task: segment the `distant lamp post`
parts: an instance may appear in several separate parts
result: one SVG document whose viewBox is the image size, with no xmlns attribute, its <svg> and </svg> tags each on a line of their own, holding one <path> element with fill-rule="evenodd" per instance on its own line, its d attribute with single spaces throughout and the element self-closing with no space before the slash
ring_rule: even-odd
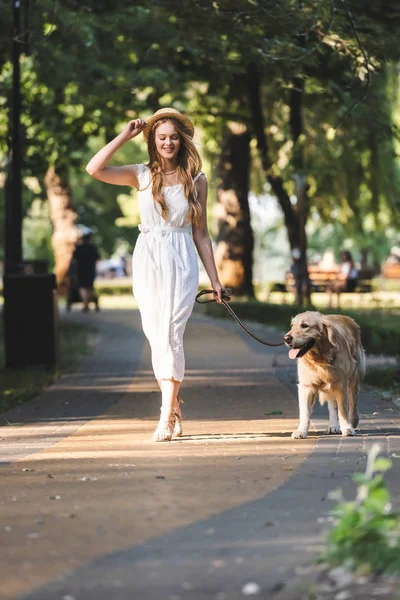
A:
<svg viewBox="0 0 400 600">
<path fill-rule="evenodd" d="M 13 69 L 10 125 L 11 123 L 11 162 L 9 174 L 8 192 L 6 196 L 5 225 L 5 275 L 17 272 L 22 262 L 22 196 L 21 173 L 21 125 L 20 121 L 21 109 L 20 68 L 21 40 L 21 0 L 12 0 L 13 23 L 12 36 L 12 65 Z"/>
<path fill-rule="evenodd" d="M 13 73 L 10 115 L 11 161 L 8 176 L 5 210 L 5 241 L 4 256 L 5 260 L 4 289 L 4 328 L 5 366 L 9 368 L 23 368 L 33 365 L 44 365 L 52 368 L 59 360 L 58 310 L 55 290 L 56 284 L 54 275 L 38 271 L 38 261 L 32 261 L 30 266 L 23 261 L 22 252 L 22 215 L 21 144 L 21 99 L 20 66 L 21 45 L 27 49 L 28 35 L 27 22 L 25 34 L 21 37 L 21 0 L 12 0 L 13 27 L 12 32 L 12 61 Z M 25 0 L 24 6 L 27 10 L 29 0 Z"/>
</svg>

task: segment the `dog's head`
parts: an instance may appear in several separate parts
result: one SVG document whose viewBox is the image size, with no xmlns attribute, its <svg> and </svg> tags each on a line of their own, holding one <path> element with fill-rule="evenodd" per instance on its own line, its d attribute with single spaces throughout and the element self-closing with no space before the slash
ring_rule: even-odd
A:
<svg viewBox="0 0 400 600">
<path fill-rule="evenodd" d="M 334 347 L 331 327 L 324 319 L 323 315 L 316 311 L 308 311 L 298 315 L 292 319 L 290 331 L 284 337 L 285 344 L 290 348 L 289 355 L 290 359 L 300 358 L 315 346 L 325 342 Z"/>
</svg>

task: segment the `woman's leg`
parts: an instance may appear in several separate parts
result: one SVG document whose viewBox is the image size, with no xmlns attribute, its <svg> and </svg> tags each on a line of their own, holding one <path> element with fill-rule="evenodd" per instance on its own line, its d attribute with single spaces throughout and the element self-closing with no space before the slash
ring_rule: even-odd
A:
<svg viewBox="0 0 400 600">
<path fill-rule="evenodd" d="M 177 398 L 179 393 L 181 382 L 171 379 L 160 379 L 158 382 L 162 395 L 162 401 L 160 419 L 156 430 L 153 436 L 153 441 L 170 441 L 173 435 L 175 426 L 176 412 L 178 408 L 178 402 Z"/>
<path fill-rule="evenodd" d="M 181 382 L 175 382 L 179 384 L 177 392 L 175 408 L 175 424 L 173 432 L 173 437 L 181 437 L 183 434 L 183 428 L 182 424 L 183 420 L 181 408 L 180 404 L 183 404 L 183 399 L 179 395 L 179 391 Z M 157 380 L 161 393 L 162 391 L 162 386 L 161 384 L 162 380 Z"/>
<path fill-rule="evenodd" d="M 332 300 L 333 290 L 331 285 L 330 285 L 326 287 L 326 292 L 328 295 L 328 308 L 331 308 L 332 306 Z"/>
<path fill-rule="evenodd" d="M 328 308 L 332 308 L 333 304 L 333 295 L 334 293 L 338 294 L 337 290 L 338 286 L 336 283 L 332 282 L 327 288 L 327 291 L 329 300 L 328 304 Z"/>
<path fill-rule="evenodd" d="M 340 295 L 346 288 L 346 282 L 341 282 L 341 283 L 337 285 L 336 294 L 337 292 L 337 307 L 339 310 L 340 306 Z"/>
<path fill-rule="evenodd" d="M 332 300 L 333 294 L 334 292 L 337 296 L 337 306 L 339 309 L 340 305 L 340 293 L 344 290 L 345 286 L 346 285 L 340 282 L 338 283 L 331 283 L 327 289 L 329 300 L 328 304 L 328 308 L 332 308 Z"/>
<path fill-rule="evenodd" d="M 89 310 L 89 304 L 91 297 L 90 289 L 86 287 L 80 287 L 80 294 L 82 301 L 84 305 L 83 307 L 83 311 L 86 312 Z"/>
<path fill-rule="evenodd" d="M 157 380 L 162 394 L 162 409 L 170 410 L 176 407 L 177 401 L 177 397 L 179 393 L 181 382 L 177 381 L 173 379 L 160 379 L 162 380 Z"/>
</svg>

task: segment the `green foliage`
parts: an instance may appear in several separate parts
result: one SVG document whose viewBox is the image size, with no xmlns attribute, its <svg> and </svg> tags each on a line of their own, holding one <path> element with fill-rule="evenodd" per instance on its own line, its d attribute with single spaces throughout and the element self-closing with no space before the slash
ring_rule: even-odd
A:
<svg viewBox="0 0 400 600">
<path fill-rule="evenodd" d="M 400 231 L 397 227 L 396 222 L 390 224 L 385 230 L 379 229 L 375 229 L 372 224 L 367 224 L 368 230 L 361 231 L 354 229 L 351 217 L 348 222 L 342 223 L 334 218 L 327 224 L 314 213 L 314 219 L 312 219 L 308 227 L 308 246 L 310 251 L 317 254 L 322 257 L 325 251 L 329 248 L 333 250 L 337 261 L 339 261 L 341 252 L 345 249 L 350 250 L 355 261 L 360 261 L 362 252 L 366 254 L 368 266 L 378 266 L 387 258 L 392 247 L 400 244 Z"/>
<path fill-rule="evenodd" d="M 130 227 L 118 220 L 124 217 L 116 197 L 127 189 L 109 186 L 91 180 L 83 168 L 95 151 L 115 135 L 121 124 L 134 117 L 158 108 L 159 98 L 166 99 L 172 88 L 174 102 L 183 101 L 185 82 L 192 80 L 196 51 L 188 44 L 184 47 L 175 23 L 162 7 L 146 0 L 135 6 L 118 0 L 111 5 L 92 1 L 78 4 L 64 0 L 55 4 L 47 0 L 40 0 L 29 10 L 29 57 L 22 46 L 21 73 L 22 90 L 23 176 L 34 175 L 41 186 L 40 199 L 44 202 L 45 192 L 43 178 L 49 166 L 55 166 L 58 174 L 71 185 L 74 203 L 80 221 L 95 230 L 95 239 L 104 255 L 109 257 L 123 241 L 130 252 L 135 239 Z M 10 27 L 6 27 L 0 37 L 0 107 L 0 152 L 0 168 L 7 165 L 8 122 L 11 90 Z M 133 153 L 119 152 L 115 162 L 144 162 L 143 147 L 135 141 Z M 37 238 L 37 248 L 31 248 L 35 235 L 23 242 L 36 254 L 43 252 L 43 241 Z M 11 22 L 11 4 L 0 0 L 0 7 L 7 23 Z M 28 210 L 34 197 L 24 185 L 23 193 L 24 209 Z"/>
<path fill-rule="evenodd" d="M 53 254 L 51 244 L 51 225 L 49 217 L 48 202 L 42 202 L 39 198 L 35 198 L 31 205 L 23 222 L 23 255 L 25 259 L 47 259 L 51 267 L 53 260 Z"/>
<path fill-rule="evenodd" d="M 356 312 L 354 311 L 346 311 L 347 314 L 356 320 L 361 329 L 362 342 L 366 351 L 372 354 L 380 354 L 392 356 L 398 355 L 400 350 L 400 331 L 398 327 L 398 313 L 388 314 L 383 311 L 377 310 L 375 311 Z"/>
<path fill-rule="evenodd" d="M 331 565 L 340 565 L 350 570 L 359 569 L 377 574 L 387 572 L 400 572 L 400 525 L 398 515 L 392 511 L 390 500 L 390 494 L 382 474 L 392 466 L 392 462 L 387 459 L 377 457 L 380 449 L 377 444 L 371 448 L 368 458 L 368 462 L 365 474 L 356 474 L 353 478 L 358 485 L 358 492 L 355 500 L 350 502 L 345 501 L 340 490 L 330 496 L 338 501 L 332 514 L 333 520 L 333 526 L 327 536 L 326 545 L 322 554 L 321 560 Z"/>
<path fill-rule="evenodd" d="M 74 200 L 74 205 L 78 215 L 78 222 L 91 228 L 94 233 L 94 240 L 103 258 L 108 258 L 122 245 L 125 249 L 124 254 L 131 254 L 138 234 L 134 219 L 125 219 L 125 217 L 135 213 L 138 207 L 137 192 L 131 188 L 104 184 L 90 177 L 83 168 L 75 168 L 70 170 L 70 179 Z M 121 148 L 112 161 L 112 165 L 130 164 L 147 162 L 147 154 L 141 143 L 136 139 Z M 89 147 L 82 156 L 86 162 L 98 151 L 105 142 L 104 138 L 90 138 L 88 141 Z"/>
<path fill-rule="evenodd" d="M 324 223 L 330 223 L 336 235 L 351 237 L 359 244 L 373 248 L 373 242 L 370 238 L 375 235 L 384 241 L 387 228 L 392 239 L 398 229 L 392 220 L 399 210 L 398 190 L 400 186 L 399 166 L 394 147 L 395 120 L 393 112 L 398 102 L 399 88 L 399 74 L 384 70 L 380 74 L 374 76 L 372 89 L 366 101 L 355 109 L 350 117 L 335 130 L 334 128 L 338 105 L 334 88 L 327 83 L 323 97 L 315 96 L 307 100 L 306 116 L 308 127 L 308 141 L 306 152 L 311 189 L 310 195 L 314 209 L 311 227 L 318 232 Z M 392 94 L 388 93 L 389 78 L 396 89 Z M 333 104 L 333 108 L 326 104 L 327 96 Z"/>
<path fill-rule="evenodd" d="M 207 19 L 203 18 L 206 5 L 200 3 L 185 9 L 180 3 L 164 2 L 169 10 L 179 12 L 185 27 L 182 37 L 194 39 L 205 64 L 213 69 L 207 85 L 197 85 L 191 88 L 188 105 L 197 115 L 205 130 L 205 147 L 215 159 L 219 154 L 219 140 L 224 121 L 239 121 L 252 130 L 251 115 L 246 101 L 249 63 L 256 63 L 262 82 L 262 100 L 272 173 L 282 178 L 287 194 L 295 194 L 295 180 L 300 171 L 306 174 L 313 219 L 311 226 L 316 238 L 328 222 L 334 227 L 337 248 L 348 239 L 354 240 L 353 246 L 369 250 L 371 261 L 378 262 L 386 255 L 391 240 L 385 239 L 386 231 L 392 239 L 398 234 L 397 215 L 400 182 L 396 146 L 396 109 L 399 103 L 399 78 L 398 67 L 387 68 L 389 60 L 397 61 L 399 56 L 395 23 L 399 23 L 400 14 L 394 2 L 388 2 L 383 10 L 377 10 L 377 3 L 371 2 L 368 10 L 360 10 L 359 3 L 348 0 L 335 8 L 334 18 L 330 11 L 334 4 L 308 2 L 300 12 L 297 2 L 287 2 L 264 6 L 254 3 L 219 3 L 207 7 Z M 293 145 L 291 126 L 291 96 L 297 82 L 304 82 L 302 104 L 303 133 Z M 261 192 L 268 188 L 259 158 L 253 154 L 252 189 Z M 341 117 L 352 104 L 366 92 L 367 69 L 371 83 L 368 96 L 336 127 Z M 369 56 L 368 65 L 350 24 L 347 8 L 361 31 L 360 40 Z M 218 64 L 213 62 L 208 49 L 219 47 Z M 235 31 L 235 35 L 225 36 L 226 31 Z"/>
</svg>

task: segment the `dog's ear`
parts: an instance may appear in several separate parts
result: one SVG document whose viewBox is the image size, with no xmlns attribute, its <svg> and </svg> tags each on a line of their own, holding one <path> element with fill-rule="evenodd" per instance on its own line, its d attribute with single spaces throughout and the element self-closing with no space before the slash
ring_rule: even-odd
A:
<svg viewBox="0 0 400 600">
<path fill-rule="evenodd" d="M 323 318 L 322 319 L 322 323 L 323 327 L 326 332 L 329 342 L 332 346 L 336 346 L 334 339 L 334 330 L 331 323 L 330 323 Z"/>
</svg>

